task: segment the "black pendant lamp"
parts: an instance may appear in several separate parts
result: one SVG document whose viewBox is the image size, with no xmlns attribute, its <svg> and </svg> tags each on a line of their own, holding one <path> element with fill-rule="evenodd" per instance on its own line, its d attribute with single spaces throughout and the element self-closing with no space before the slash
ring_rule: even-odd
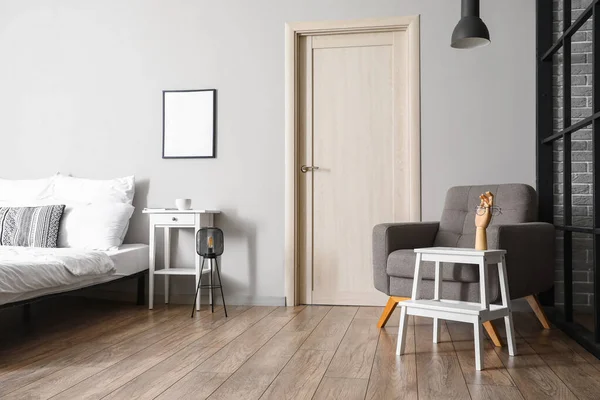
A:
<svg viewBox="0 0 600 400">
<path fill-rule="evenodd" d="M 490 43 L 490 35 L 487 27 L 480 17 L 480 0 L 462 0 L 461 11 L 461 17 L 452 34 L 451 47 L 459 49 L 469 49 L 484 46 Z"/>
</svg>

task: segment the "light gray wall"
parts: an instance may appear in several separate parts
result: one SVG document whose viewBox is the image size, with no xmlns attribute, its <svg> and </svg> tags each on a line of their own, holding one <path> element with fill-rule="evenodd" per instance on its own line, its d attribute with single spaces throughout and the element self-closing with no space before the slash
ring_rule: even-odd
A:
<svg viewBox="0 0 600 400">
<path fill-rule="evenodd" d="M 80 0 L 0 1 L 0 89 L 1 177 L 26 178 L 46 176 L 57 171 L 85 177 L 104 178 L 135 174 L 140 183 L 135 204 L 140 209 L 145 206 L 171 206 L 176 197 L 191 197 L 198 208 L 220 208 L 226 213 L 217 221 L 226 231 L 227 245 L 222 268 L 232 301 L 279 304 L 283 298 L 284 182 L 284 22 L 410 15 L 421 14 L 422 88 L 422 173 L 423 219 L 438 219 L 447 187 L 460 184 L 520 182 L 535 184 L 535 2 L 531 0 L 482 0 L 482 15 L 492 34 L 492 45 L 473 51 L 459 51 L 449 48 L 450 34 L 460 15 L 460 0 Z M 214 160 L 161 160 L 161 93 L 162 89 L 218 88 L 218 158 Z M 129 242 L 147 242 L 146 219 L 137 212 L 127 238 Z M 186 251 L 193 251 L 191 235 L 182 235 L 180 246 Z M 192 292 L 190 280 L 176 282 L 179 292 Z"/>
</svg>

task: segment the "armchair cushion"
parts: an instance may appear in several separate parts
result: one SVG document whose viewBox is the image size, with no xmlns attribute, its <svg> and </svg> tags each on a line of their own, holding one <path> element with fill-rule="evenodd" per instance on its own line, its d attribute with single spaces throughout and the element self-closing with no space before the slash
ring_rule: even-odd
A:
<svg viewBox="0 0 600 400">
<path fill-rule="evenodd" d="M 419 247 L 431 247 L 438 230 L 439 222 L 417 222 L 413 223 L 388 223 L 376 225 L 373 230 L 373 262 L 374 284 L 375 288 L 391 296 L 389 282 L 390 278 L 387 272 L 387 264 L 389 255 L 394 251 L 402 249 L 413 249 Z M 414 267 L 414 259 L 412 264 Z"/>
<path fill-rule="evenodd" d="M 387 272 L 389 276 L 413 279 L 416 257 L 415 251 L 411 250 L 396 250 L 389 255 L 387 265 Z M 467 282 L 479 282 L 478 265 L 447 263 L 442 263 L 442 275 L 444 281 Z M 430 280 L 434 280 L 435 277 L 434 262 L 423 262 L 422 267 L 423 268 L 422 275 L 423 279 Z"/>
<path fill-rule="evenodd" d="M 435 239 L 435 246 L 450 247 L 473 247 L 475 242 L 475 210 L 479 202 L 479 194 L 490 191 L 494 194 L 494 204 L 500 207 L 500 214 L 492 218 L 491 224 L 488 228 L 488 247 L 493 250 L 494 233 L 490 228 L 496 225 L 515 224 L 535 221 L 537 213 L 537 198 L 535 190 L 530 186 L 522 184 L 503 184 L 497 185 L 462 186 L 450 188 L 447 193 L 438 233 Z"/>
</svg>

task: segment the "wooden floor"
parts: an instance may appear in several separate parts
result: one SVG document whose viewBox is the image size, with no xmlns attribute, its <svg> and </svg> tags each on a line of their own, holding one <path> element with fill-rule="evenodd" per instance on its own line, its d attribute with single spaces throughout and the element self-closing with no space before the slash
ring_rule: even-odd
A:
<svg viewBox="0 0 600 400">
<path fill-rule="evenodd" d="M 22 323 L 18 309 L 0 311 L 0 399 L 7 399 L 307 399 L 600 399 L 600 362 L 558 330 L 542 331 L 532 314 L 516 313 L 518 357 L 510 358 L 505 348 L 495 349 L 488 340 L 485 345 L 485 371 L 475 372 L 471 325 L 450 322 L 442 325 L 442 342 L 434 346 L 430 319 L 410 319 L 406 354 L 401 358 L 395 356 L 398 314 L 394 315 L 384 330 L 375 328 L 382 308 L 370 307 L 230 307 L 227 320 L 220 307 L 213 315 L 205 308 L 192 320 L 189 306 L 161 306 L 152 312 L 137 306 L 70 298 L 33 305 L 31 322 Z"/>
</svg>

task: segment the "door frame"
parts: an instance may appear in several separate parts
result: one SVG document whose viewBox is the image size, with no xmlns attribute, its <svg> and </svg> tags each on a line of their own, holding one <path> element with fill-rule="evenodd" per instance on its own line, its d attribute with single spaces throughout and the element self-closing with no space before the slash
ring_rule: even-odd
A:
<svg viewBox="0 0 600 400">
<path fill-rule="evenodd" d="M 299 201 L 299 148 L 298 87 L 299 40 L 301 36 L 309 36 L 348 33 L 368 33 L 398 31 L 406 31 L 408 38 L 408 52 L 409 56 L 407 72 L 408 92 L 407 107 L 408 128 L 411 158 L 409 162 L 410 172 L 410 219 L 416 221 L 421 219 L 420 144 L 420 16 L 411 16 L 366 19 L 345 21 L 327 21 L 287 23 L 285 27 L 285 238 L 284 283 L 285 302 L 288 307 L 298 305 L 299 297 L 298 261 L 299 257 L 298 251 L 299 225 L 298 205 Z"/>
</svg>

